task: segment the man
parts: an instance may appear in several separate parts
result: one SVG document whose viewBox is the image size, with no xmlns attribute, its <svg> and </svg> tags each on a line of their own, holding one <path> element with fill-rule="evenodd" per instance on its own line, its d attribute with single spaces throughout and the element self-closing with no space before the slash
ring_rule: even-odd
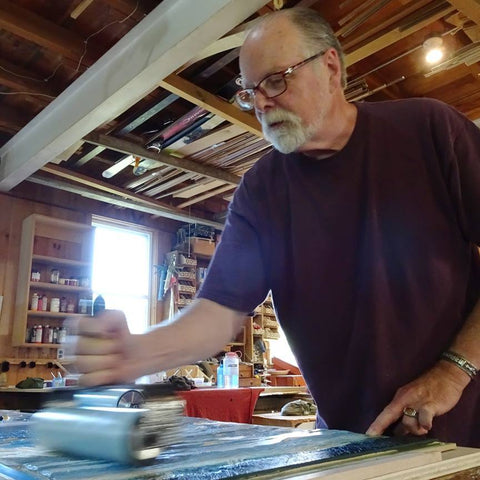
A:
<svg viewBox="0 0 480 480">
<path fill-rule="evenodd" d="M 176 320 L 145 335 L 131 336 L 118 313 L 107 314 L 102 322 L 85 319 L 78 325 L 77 360 L 85 384 L 119 382 L 207 357 L 227 343 L 241 325 L 245 313 L 251 311 L 271 289 L 279 321 L 285 331 L 323 419 L 330 428 L 381 434 L 395 429 L 396 433 L 425 434 L 462 445 L 479 446 L 480 390 L 477 382 L 472 381 L 480 364 L 480 261 L 476 245 L 480 244 L 480 134 L 475 126 L 453 109 L 433 100 L 406 100 L 394 102 L 351 104 L 344 97 L 345 74 L 341 49 L 328 24 L 311 10 L 291 9 L 271 14 L 249 33 L 239 55 L 244 89 L 236 95 L 243 108 L 253 107 L 266 136 L 276 148 L 245 175 L 232 202 L 225 230 L 196 303 Z"/>
</svg>

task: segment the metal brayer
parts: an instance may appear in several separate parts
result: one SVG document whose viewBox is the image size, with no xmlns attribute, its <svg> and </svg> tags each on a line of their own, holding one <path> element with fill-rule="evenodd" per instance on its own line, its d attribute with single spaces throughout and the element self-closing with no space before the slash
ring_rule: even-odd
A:
<svg viewBox="0 0 480 480">
<path fill-rule="evenodd" d="M 152 385 L 103 388 L 88 390 L 76 390 L 71 401 L 51 402 L 42 410 L 32 415 L 32 430 L 38 444 L 49 449 L 78 456 L 96 458 L 124 463 L 142 464 L 151 462 L 165 447 L 179 442 L 181 437 L 184 402 L 175 394 L 170 384 L 154 384 Z"/>
</svg>

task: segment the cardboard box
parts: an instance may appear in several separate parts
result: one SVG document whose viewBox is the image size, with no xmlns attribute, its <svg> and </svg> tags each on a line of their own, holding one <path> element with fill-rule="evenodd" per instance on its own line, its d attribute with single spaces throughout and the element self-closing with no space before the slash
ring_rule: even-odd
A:
<svg viewBox="0 0 480 480">
<path fill-rule="evenodd" d="M 190 247 L 190 251 L 195 254 L 209 256 L 213 256 L 215 248 L 215 242 L 207 239 L 195 237 L 189 238 Z"/>
</svg>

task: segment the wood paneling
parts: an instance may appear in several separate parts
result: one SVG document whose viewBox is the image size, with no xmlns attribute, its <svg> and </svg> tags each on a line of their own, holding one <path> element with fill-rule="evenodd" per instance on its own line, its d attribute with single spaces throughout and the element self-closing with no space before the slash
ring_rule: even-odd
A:
<svg viewBox="0 0 480 480">
<path fill-rule="evenodd" d="M 0 316 L 0 363 L 6 360 L 10 362 L 10 370 L 7 375 L 9 385 L 14 385 L 28 376 L 51 379 L 50 371 L 59 371 L 54 367 L 48 366 L 49 361 L 56 358 L 57 349 L 33 347 L 12 347 L 11 343 L 17 280 L 22 222 L 24 218 L 34 213 L 82 223 L 90 223 L 91 213 L 155 228 L 156 235 L 155 244 L 161 262 L 165 253 L 170 250 L 174 233 L 178 227 L 178 223 L 160 218 L 154 219 L 150 216 L 124 209 L 113 209 L 101 203 L 82 199 L 78 196 L 65 194 L 51 189 L 26 183 L 22 189 L 16 189 L 16 196 L 12 195 L 0 194 L 0 262 L 0 295 L 3 295 L 3 304 Z M 33 359 L 36 363 L 35 367 L 30 369 L 29 364 Z M 19 366 L 22 361 L 26 362 L 26 367 Z M 18 198 L 28 193 L 29 198 Z M 162 308 L 156 309 L 161 312 Z"/>
</svg>

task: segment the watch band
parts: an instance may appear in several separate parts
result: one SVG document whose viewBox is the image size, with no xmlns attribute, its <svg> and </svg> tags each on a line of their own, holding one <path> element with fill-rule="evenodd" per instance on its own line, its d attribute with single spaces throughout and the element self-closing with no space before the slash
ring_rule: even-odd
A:
<svg viewBox="0 0 480 480">
<path fill-rule="evenodd" d="M 471 379 L 474 379 L 478 372 L 478 370 L 473 364 L 463 357 L 456 353 L 452 351 L 447 351 L 442 353 L 440 358 L 450 362 L 454 364 L 463 371 L 469 375 Z"/>
</svg>

